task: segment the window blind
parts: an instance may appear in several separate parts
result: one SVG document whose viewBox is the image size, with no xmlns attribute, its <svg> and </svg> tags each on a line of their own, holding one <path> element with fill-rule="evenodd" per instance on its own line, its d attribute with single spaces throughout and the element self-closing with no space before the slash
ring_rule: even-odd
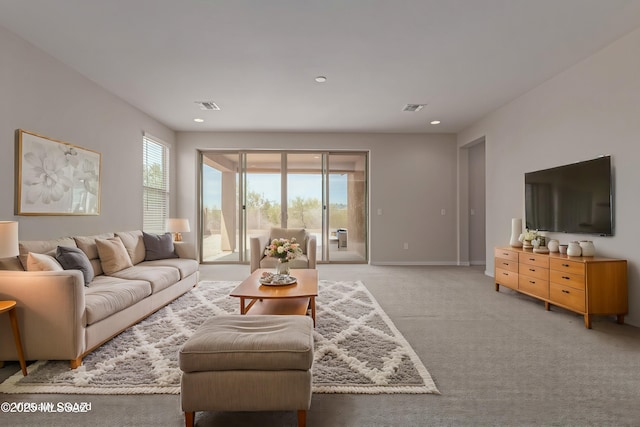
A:
<svg viewBox="0 0 640 427">
<path fill-rule="evenodd" d="M 166 220 L 169 214 L 169 147 L 159 140 L 144 134 L 143 140 L 143 230 L 148 233 L 160 234 L 164 233 Z"/>
</svg>

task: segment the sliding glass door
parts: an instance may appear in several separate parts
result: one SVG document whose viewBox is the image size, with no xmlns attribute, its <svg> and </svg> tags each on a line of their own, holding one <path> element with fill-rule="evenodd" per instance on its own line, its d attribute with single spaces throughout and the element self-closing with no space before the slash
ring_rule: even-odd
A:
<svg viewBox="0 0 640 427">
<path fill-rule="evenodd" d="M 201 153 L 201 262 L 247 263 L 250 257 L 250 237 L 268 233 L 272 227 L 295 228 L 304 228 L 315 235 L 318 245 L 317 262 L 366 262 L 368 258 L 367 247 L 367 153 L 346 153 L 283 151 L 258 152 L 254 151 L 220 152 L 210 151 Z"/>
<path fill-rule="evenodd" d="M 362 153 L 329 153 L 328 158 L 328 224 L 329 236 L 324 258 L 332 261 L 359 262 L 366 262 L 368 258 L 367 249 L 367 182 L 366 155 Z"/>
<path fill-rule="evenodd" d="M 200 244 L 201 262 L 237 262 L 241 261 L 239 254 L 240 229 L 238 219 L 239 194 L 238 192 L 240 164 L 240 155 L 236 153 L 204 153 L 201 157 L 201 175 Z"/>
</svg>

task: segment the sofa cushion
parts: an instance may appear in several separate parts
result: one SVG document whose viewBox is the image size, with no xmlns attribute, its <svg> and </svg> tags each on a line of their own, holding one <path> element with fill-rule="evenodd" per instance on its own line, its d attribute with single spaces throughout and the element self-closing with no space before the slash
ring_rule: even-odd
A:
<svg viewBox="0 0 640 427">
<path fill-rule="evenodd" d="M 198 271 L 199 265 L 197 261 L 193 259 L 177 258 L 170 258 L 172 259 L 167 259 L 151 261 L 145 261 L 138 265 L 143 266 L 166 266 L 173 267 L 179 270 L 180 274 L 180 278 L 182 279 Z"/>
<path fill-rule="evenodd" d="M 145 266 L 137 265 L 114 273 L 110 276 L 123 279 L 132 280 L 143 280 L 149 282 L 151 285 L 152 293 L 156 293 L 176 283 L 180 280 L 180 274 L 178 269 L 172 267 L 154 266 Z"/>
<path fill-rule="evenodd" d="M 135 265 L 145 260 L 145 247 L 143 239 L 143 235 L 141 230 L 133 230 L 135 231 L 117 232 L 114 234 L 119 237 L 120 237 L 128 253 L 133 264 Z"/>
<path fill-rule="evenodd" d="M 20 261 L 24 269 L 27 270 L 27 263 L 28 253 L 30 252 L 49 255 L 55 257 L 58 246 L 66 246 L 73 247 L 77 246 L 73 238 L 69 237 L 70 238 L 64 238 L 49 240 L 25 241 L 19 241 L 19 254 Z"/>
<path fill-rule="evenodd" d="M 76 269 L 74 270 L 79 270 L 83 273 L 85 284 L 86 285 L 90 283 L 94 277 L 94 271 L 86 254 L 80 249 L 76 247 L 58 246 L 56 253 L 56 259 L 65 270 Z"/>
<path fill-rule="evenodd" d="M 27 271 L 63 271 L 62 267 L 55 258 L 49 255 L 41 254 L 30 252 L 27 259 Z"/>
<path fill-rule="evenodd" d="M 77 247 L 81 249 L 87 256 L 90 260 L 99 258 L 99 253 L 97 248 L 96 239 L 106 239 L 114 237 L 114 233 L 105 233 L 96 235 L 88 236 L 75 236 L 74 238 Z"/>
<path fill-rule="evenodd" d="M 119 237 L 113 237 L 106 239 L 97 239 L 95 240 L 103 271 L 107 276 L 119 271 L 133 266 L 132 262 L 126 249 Z"/>
<path fill-rule="evenodd" d="M 143 240 L 146 251 L 145 258 L 146 261 L 151 261 L 161 259 L 176 258 L 177 256 L 174 251 L 173 239 L 171 233 L 167 233 L 160 235 L 151 234 L 143 232 Z"/>
<path fill-rule="evenodd" d="M 140 301 L 151 294 L 151 287 L 150 283 L 146 281 L 124 280 L 108 276 L 97 276 L 86 289 L 85 294 L 85 325 L 90 325 L 106 318 Z"/>
<path fill-rule="evenodd" d="M 74 241 L 76 242 L 76 246 L 82 250 L 86 254 L 90 261 L 94 271 L 94 275 L 99 275 L 103 274 L 102 266 L 100 260 L 95 240 L 99 238 L 102 239 L 110 238 L 115 235 L 112 233 L 102 233 L 102 234 L 87 236 L 77 236 L 73 237 Z"/>
<path fill-rule="evenodd" d="M 25 271 L 25 269 L 22 265 L 18 256 L 14 257 L 6 258 L 0 258 L 0 271 Z"/>
<path fill-rule="evenodd" d="M 307 232 L 304 228 L 300 229 L 284 228 L 279 228 L 275 227 L 270 229 L 270 242 L 274 239 L 278 239 L 282 238 L 287 239 L 295 238 L 297 242 L 302 250 L 303 254 L 307 254 Z"/>
</svg>

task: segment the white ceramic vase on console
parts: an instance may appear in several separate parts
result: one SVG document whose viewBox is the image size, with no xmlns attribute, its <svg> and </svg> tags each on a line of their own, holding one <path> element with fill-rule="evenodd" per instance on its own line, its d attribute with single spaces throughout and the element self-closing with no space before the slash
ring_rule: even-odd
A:
<svg viewBox="0 0 640 427">
<path fill-rule="evenodd" d="M 510 242 L 510 247 L 522 247 L 523 245 L 519 238 L 522 233 L 522 219 L 518 218 L 512 218 L 512 228 Z"/>
<path fill-rule="evenodd" d="M 559 252 L 559 241 L 556 239 L 551 239 L 547 244 L 547 246 L 550 252 Z"/>
<path fill-rule="evenodd" d="M 595 247 L 592 241 L 584 240 L 579 242 L 579 245 L 581 249 L 581 252 L 582 256 L 595 256 Z"/>
<path fill-rule="evenodd" d="M 582 254 L 582 250 L 578 242 L 577 241 L 573 241 L 569 243 L 566 254 L 569 256 L 581 256 Z"/>
</svg>

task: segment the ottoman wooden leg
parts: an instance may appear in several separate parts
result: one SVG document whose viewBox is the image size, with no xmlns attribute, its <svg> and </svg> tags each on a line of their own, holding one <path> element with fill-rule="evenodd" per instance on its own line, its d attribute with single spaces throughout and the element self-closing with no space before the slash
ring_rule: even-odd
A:
<svg viewBox="0 0 640 427">
<path fill-rule="evenodd" d="M 193 412 L 185 412 L 185 426 L 188 427 L 194 427 L 195 413 Z"/>
<path fill-rule="evenodd" d="M 298 427 L 306 427 L 306 410 L 298 410 Z"/>
</svg>

